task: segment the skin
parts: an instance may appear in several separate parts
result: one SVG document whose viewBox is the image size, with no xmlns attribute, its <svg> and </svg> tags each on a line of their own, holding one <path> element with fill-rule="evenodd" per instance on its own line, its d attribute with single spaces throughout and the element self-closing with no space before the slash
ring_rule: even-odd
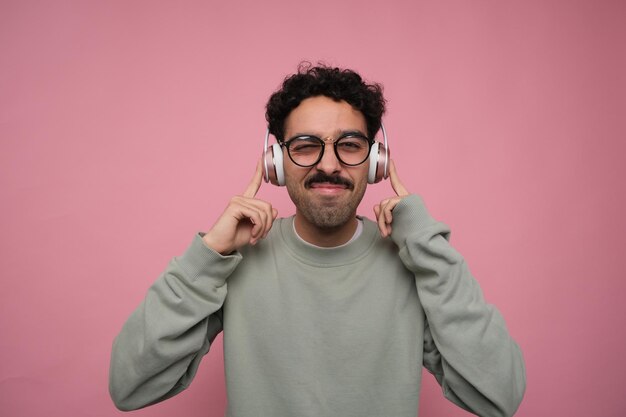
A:
<svg viewBox="0 0 626 417">
<path fill-rule="evenodd" d="M 284 150 L 284 167 L 287 190 L 296 207 L 295 226 L 298 233 L 304 240 L 317 246 L 328 247 L 338 246 L 346 242 L 353 236 L 357 225 L 356 212 L 367 186 L 368 162 L 352 167 L 343 165 L 335 157 L 332 142 L 344 131 L 354 131 L 367 132 L 365 120 L 362 114 L 343 101 L 338 102 L 323 96 L 307 98 L 290 113 L 285 122 L 286 139 L 301 134 L 315 135 L 325 140 L 327 144 L 324 154 L 319 163 L 311 167 L 301 167 L 294 164 Z M 222 214 L 203 238 L 206 245 L 224 255 L 228 254 L 248 244 L 253 245 L 267 236 L 278 214 L 271 204 L 255 197 L 262 183 L 263 171 L 262 159 L 258 161 L 254 176 L 245 191 L 240 195 L 233 197 Z M 389 179 L 396 195 L 383 200 L 374 206 L 374 213 L 382 237 L 388 237 L 392 232 L 393 208 L 409 193 L 398 177 L 394 162 L 389 163 Z M 333 184 L 326 181 L 309 181 L 319 175 L 340 178 L 343 184 Z"/>
</svg>

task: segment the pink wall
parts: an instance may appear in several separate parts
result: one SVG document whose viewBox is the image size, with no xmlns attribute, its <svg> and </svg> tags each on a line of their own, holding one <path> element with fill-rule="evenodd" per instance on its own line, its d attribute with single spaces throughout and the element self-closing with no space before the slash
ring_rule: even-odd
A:
<svg viewBox="0 0 626 417">
<path fill-rule="evenodd" d="M 402 179 L 411 190 L 424 196 L 433 215 L 452 226 L 452 243 L 464 254 L 489 300 L 501 309 L 512 333 L 524 349 L 529 386 L 518 416 L 622 416 L 626 411 L 623 393 L 626 282 L 622 263 L 626 246 L 625 196 L 626 112 L 626 3 L 619 1 L 398 1 L 370 3 L 352 0 L 237 2 L 75 1 L 33 2 L 14 0 L 0 3 L 0 155 L 2 290 L 0 294 L 0 414 L 4 416 L 118 416 L 106 392 L 111 340 L 170 258 L 183 252 L 196 230 L 207 230 L 232 194 L 241 192 L 251 176 L 262 146 L 265 100 L 302 58 L 356 68 L 369 79 L 384 82 L 389 103 L 388 126 L 392 150 Z M 222 416 L 225 405 L 221 338 L 188 391 L 167 402 L 135 413 L 142 416 Z M 421 415 L 446 417 L 467 415 L 444 400 L 430 375 L 423 386 Z M 259 195 L 276 205 L 283 216 L 293 212 L 285 190 L 264 186 Z M 388 183 L 369 188 L 362 210 L 369 216 L 372 204 L 392 193 Z"/>
</svg>

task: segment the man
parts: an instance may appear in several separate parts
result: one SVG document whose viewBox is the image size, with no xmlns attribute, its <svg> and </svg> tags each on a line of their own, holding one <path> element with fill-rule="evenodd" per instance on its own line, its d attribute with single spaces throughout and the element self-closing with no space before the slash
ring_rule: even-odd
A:
<svg viewBox="0 0 626 417">
<path fill-rule="evenodd" d="M 173 260 L 115 339 L 111 361 L 110 392 L 117 406 L 124 410 L 139 408 L 168 398 L 187 388 L 216 335 L 223 330 L 224 353 L 229 417 L 333 416 L 412 417 L 417 415 L 422 363 L 437 378 L 446 397 L 463 408 L 481 416 L 510 416 L 516 411 L 525 390 L 525 372 L 521 352 L 508 333 L 502 317 L 494 307 L 486 304 L 462 257 L 448 243 L 449 228 L 431 218 L 419 196 L 408 194 L 391 161 L 389 176 L 395 195 L 374 207 L 376 222 L 355 215 L 368 183 L 368 153 L 384 112 L 384 101 L 380 86 L 366 84 L 356 72 L 321 66 L 300 68 L 270 99 L 267 108 L 268 127 L 281 145 L 285 184 L 297 211 L 294 217 L 277 219 L 277 211 L 267 202 L 255 198 L 264 174 L 261 161 L 250 185 L 241 196 L 234 197 L 209 232 L 197 235 L 184 255 Z"/>
</svg>

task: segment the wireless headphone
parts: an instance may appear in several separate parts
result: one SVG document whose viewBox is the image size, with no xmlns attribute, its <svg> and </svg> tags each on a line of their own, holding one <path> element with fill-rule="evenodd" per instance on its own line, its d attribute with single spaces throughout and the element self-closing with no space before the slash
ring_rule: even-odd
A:
<svg viewBox="0 0 626 417">
<path fill-rule="evenodd" d="M 285 186 L 285 180 L 283 164 L 283 153 L 280 143 L 275 143 L 270 147 L 268 147 L 270 133 L 268 128 L 265 135 L 263 155 L 264 165 L 264 180 L 278 186 Z M 390 152 L 388 147 L 386 131 L 384 126 L 381 121 L 381 130 L 383 134 L 384 144 L 378 142 L 374 142 L 371 147 L 369 156 L 368 184 L 374 184 L 388 177 L 388 170 L 389 156 Z"/>
</svg>

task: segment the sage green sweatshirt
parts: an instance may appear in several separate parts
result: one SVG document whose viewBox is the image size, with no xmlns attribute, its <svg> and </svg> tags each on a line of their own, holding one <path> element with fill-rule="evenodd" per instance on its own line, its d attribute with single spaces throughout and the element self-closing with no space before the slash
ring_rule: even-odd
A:
<svg viewBox="0 0 626 417">
<path fill-rule="evenodd" d="M 416 417 L 418 409 L 422 364 L 436 377 L 446 397 L 464 409 L 481 416 L 509 416 L 515 413 L 525 390 L 525 368 L 520 350 L 509 334 L 500 313 L 484 299 L 462 256 L 448 244 L 449 227 L 432 219 L 419 196 L 410 195 L 395 207 L 391 239 L 382 239 L 375 223 L 365 219 L 362 235 L 348 245 L 330 249 L 311 247 L 294 233 L 293 218 L 277 219 L 266 240 L 225 257 L 206 247 L 198 234 L 182 257 L 174 258 L 124 325 L 113 346 L 110 370 L 110 393 L 117 407 L 127 411 L 162 401 L 182 391 L 191 383 L 200 362 L 218 333 L 222 330 L 228 403 L 226 417 Z"/>
</svg>

